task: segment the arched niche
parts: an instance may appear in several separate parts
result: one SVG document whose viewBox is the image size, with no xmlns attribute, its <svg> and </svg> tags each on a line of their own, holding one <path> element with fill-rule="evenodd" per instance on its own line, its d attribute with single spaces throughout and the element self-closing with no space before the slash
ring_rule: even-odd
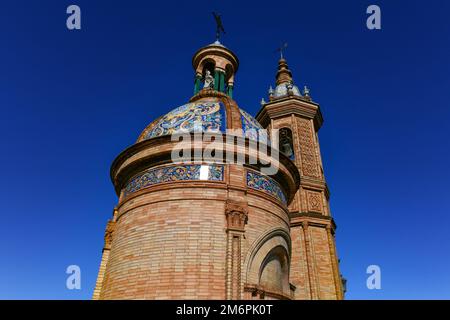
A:
<svg viewBox="0 0 450 320">
<path fill-rule="evenodd" d="M 212 59 L 205 59 L 202 63 L 202 65 L 201 70 L 203 78 L 205 77 L 207 69 L 213 76 L 214 76 L 216 64 L 214 60 Z"/>
<path fill-rule="evenodd" d="M 261 265 L 259 279 L 259 286 L 269 291 L 274 292 L 278 292 L 287 293 L 290 291 L 289 280 L 289 259 L 286 250 L 283 246 L 277 246 L 270 251 L 266 256 Z"/>
<path fill-rule="evenodd" d="M 256 287 L 268 292 L 279 293 L 289 297 L 290 293 L 289 274 L 290 262 L 291 242 L 289 233 L 282 229 L 275 229 L 268 232 L 255 243 L 250 250 L 246 260 L 246 272 L 245 281 L 247 286 Z"/>
</svg>

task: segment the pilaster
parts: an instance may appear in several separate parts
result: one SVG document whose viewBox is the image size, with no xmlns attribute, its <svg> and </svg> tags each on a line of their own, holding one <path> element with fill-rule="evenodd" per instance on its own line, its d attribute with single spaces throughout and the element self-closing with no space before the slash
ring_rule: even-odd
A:
<svg viewBox="0 0 450 320">
<path fill-rule="evenodd" d="M 228 200 L 226 204 L 225 212 L 227 224 L 227 236 L 226 283 L 226 299 L 231 300 L 237 300 L 242 299 L 242 281 L 241 277 L 243 260 L 242 243 L 242 239 L 245 233 L 245 228 L 248 218 L 248 208 L 246 203 L 232 201 Z"/>
</svg>

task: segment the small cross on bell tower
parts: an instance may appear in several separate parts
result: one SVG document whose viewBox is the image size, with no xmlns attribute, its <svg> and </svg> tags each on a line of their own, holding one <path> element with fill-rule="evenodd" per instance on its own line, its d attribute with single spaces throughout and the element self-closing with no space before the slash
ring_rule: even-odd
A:
<svg viewBox="0 0 450 320">
<path fill-rule="evenodd" d="M 283 56 L 283 52 L 288 46 L 287 42 L 286 44 L 285 42 L 281 47 L 277 48 L 276 52 L 279 52 L 280 54 L 280 60 L 284 59 Z"/>
</svg>

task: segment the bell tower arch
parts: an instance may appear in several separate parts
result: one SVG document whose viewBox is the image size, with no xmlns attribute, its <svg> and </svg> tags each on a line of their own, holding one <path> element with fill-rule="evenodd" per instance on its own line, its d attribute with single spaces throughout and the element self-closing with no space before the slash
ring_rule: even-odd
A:
<svg viewBox="0 0 450 320">
<path fill-rule="evenodd" d="M 218 41 L 217 41 L 212 44 L 202 48 L 195 53 L 192 62 L 195 73 L 194 95 L 198 94 L 203 89 L 210 89 L 221 92 L 232 98 L 234 85 L 235 75 L 239 66 L 239 61 L 237 57 L 233 52 L 229 50 Z"/>
</svg>

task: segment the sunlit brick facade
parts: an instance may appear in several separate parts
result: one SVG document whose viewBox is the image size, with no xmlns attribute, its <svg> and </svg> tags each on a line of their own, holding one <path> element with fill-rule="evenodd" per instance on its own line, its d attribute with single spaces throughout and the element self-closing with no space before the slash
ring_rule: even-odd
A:
<svg viewBox="0 0 450 320">
<path fill-rule="evenodd" d="M 329 196 L 323 173 L 317 133 L 323 123 L 319 105 L 312 101 L 307 90 L 302 93 L 293 83 L 291 74 L 284 59 L 280 59 L 276 88 L 269 91 L 269 102 L 264 102 L 256 118 L 241 110 L 233 99 L 234 82 L 239 63 L 233 52 L 217 42 L 199 50 L 194 56 L 195 84 L 194 95 L 188 103 L 153 121 L 142 133 L 135 144 L 123 151 L 112 164 L 111 176 L 119 201 L 107 226 L 101 263 L 93 299 L 343 299 L 343 291 L 336 252 L 334 235 L 335 225 L 330 213 L 328 201 Z M 172 137 L 182 130 L 194 136 L 199 128 L 201 133 L 211 129 L 222 144 L 212 155 L 206 156 L 204 151 L 213 143 L 188 143 L 193 155 L 198 150 L 203 152 L 203 160 L 174 164 L 172 152 L 179 141 Z M 282 152 L 276 157 L 272 150 L 264 156 L 266 161 L 233 163 L 224 158 L 217 162 L 217 150 L 226 151 L 247 160 L 253 153 L 254 132 L 264 128 L 280 130 L 280 142 L 269 140 L 264 143 Z M 266 162 L 276 163 L 278 170 L 273 174 L 265 174 L 263 168 Z M 227 131 L 238 128 L 237 138 L 229 139 Z M 243 147 L 237 143 L 244 140 Z"/>
</svg>

